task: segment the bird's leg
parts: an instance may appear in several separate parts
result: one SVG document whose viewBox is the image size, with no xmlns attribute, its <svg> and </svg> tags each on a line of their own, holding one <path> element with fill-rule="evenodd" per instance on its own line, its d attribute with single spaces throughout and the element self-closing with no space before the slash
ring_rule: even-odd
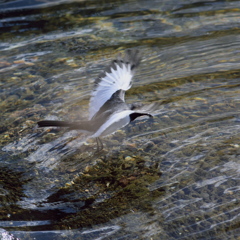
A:
<svg viewBox="0 0 240 240">
<path fill-rule="evenodd" d="M 97 148 L 96 152 L 99 152 L 103 150 L 103 144 L 100 138 L 98 136 L 96 139 L 97 144 Z"/>
<path fill-rule="evenodd" d="M 101 147 L 100 151 L 102 151 L 104 147 L 102 140 L 99 138 L 99 141 L 101 145 Z"/>
<path fill-rule="evenodd" d="M 99 146 L 98 137 L 96 139 L 97 144 L 97 148 L 96 152 L 100 151 L 99 150 Z"/>
</svg>

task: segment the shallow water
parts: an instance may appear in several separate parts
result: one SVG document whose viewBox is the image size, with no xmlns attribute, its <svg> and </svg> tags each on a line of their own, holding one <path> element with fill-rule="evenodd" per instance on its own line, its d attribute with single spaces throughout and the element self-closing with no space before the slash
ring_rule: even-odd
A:
<svg viewBox="0 0 240 240">
<path fill-rule="evenodd" d="M 240 110 L 240 73 L 239 69 L 240 57 L 240 1 L 152 1 L 6 1 L 0 3 L 0 46 L 1 56 L 0 63 L 1 83 L 0 172 L 1 180 L 0 185 L 1 213 L 0 223 L 2 239 L 38 239 L 238 239 L 240 235 L 240 205 L 239 201 L 240 169 Z M 143 118 L 104 139 L 105 151 L 94 155 L 95 142 L 76 131 L 67 132 L 59 129 L 37 129 L 36 122 L 42 119 L 66 119 L 74 121 L 88 118 L 88 103 L 94 80 L 104 67 L 114 56 L 128 48 L 138 48 L 143 56 L 141 66 L 136 73 L 133 86 L 126 94 L 127 102 L 162 103 L 152 119 Z"/>
</svg>

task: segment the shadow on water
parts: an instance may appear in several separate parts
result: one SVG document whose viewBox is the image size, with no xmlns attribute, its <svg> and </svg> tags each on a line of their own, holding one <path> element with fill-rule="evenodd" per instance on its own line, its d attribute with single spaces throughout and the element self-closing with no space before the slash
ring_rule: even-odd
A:
<svg viewBox="0 0 240 240">
<path fill-rule="evenodd" d="M 1 209 L 0 232 L 2 239 L 13 238 L 10 233 L 21 239 L 213 239 L 238 239 L 240 230 L 239 216 L 240 212 L 239 192 L 240 166 L 239 160 L 240 148 L 239 142 L 240 126 L 240 72 L 239 1 L 194 2 L 190 1 L 128 1 L 5 1 L 0 3 L 0 49 L 1 53 L 0 64 L 1 81 L 0 98 L 0 147 L 0 205 Z M 143 55 L 141 66 L 136 73 L 132 87 L 126 94 L 126 102 L 161 103 L 152 120 L 140 119 L 111 136 L 104 138 L 105 149 L 99 155 L 95 154 L 95 141 L 78 132 L 55 129 L 37 129 L 36 122 L 43 119 L 83 120 L 88 118 L 88 103 L 94 80 L 108 62 L 120 52 L 132 47 L 139 48 Z"/>
</svg>

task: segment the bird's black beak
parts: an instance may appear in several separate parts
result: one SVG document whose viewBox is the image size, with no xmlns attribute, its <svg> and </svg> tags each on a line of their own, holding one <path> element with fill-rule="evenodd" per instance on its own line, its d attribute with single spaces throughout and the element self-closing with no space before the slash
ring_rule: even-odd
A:
<svg viewBox="0 0 240 240">
<path fill-rule="evenodd" d="M 145 113 L 139 113 L 135 112 L 135 113 L 130 114 L 130 121 L 132 121 L 136 119 L 138 117 L 146 115 L 152 118 L 153 116 L 151 114 Z"/>
</svg>

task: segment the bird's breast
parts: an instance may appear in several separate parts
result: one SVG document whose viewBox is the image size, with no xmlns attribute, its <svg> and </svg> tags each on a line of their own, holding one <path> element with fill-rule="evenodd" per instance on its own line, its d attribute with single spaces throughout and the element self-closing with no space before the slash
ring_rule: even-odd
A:
<svg viewBox="0 0 240 240">
<path fill-rule="evenodd" d="M 125 126 L 130 123 L 130 117 L 129 115 L 133 112 L 130 110 L 127 110 L 120 112 L 112 115 L 103 123 L 92 137 L 106 136 L 115 132 L 119 129 Z"/>
</svg>

